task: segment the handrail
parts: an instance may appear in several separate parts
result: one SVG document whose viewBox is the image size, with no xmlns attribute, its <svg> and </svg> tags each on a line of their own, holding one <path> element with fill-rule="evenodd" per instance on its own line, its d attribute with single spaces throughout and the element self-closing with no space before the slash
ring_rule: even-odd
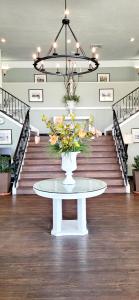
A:
<svg viewBox="0 0 139 300">
<path fill-rule="evenodd" d="M 113 132 L 117 148 L 122 169 L 124 177 L 125 183 L 128 184 L 128 180 L 127 163 L 127 157 L 128 159 L 127 153 L 127 149 L 124 143 L 124 142 L 121 131 L 117 117 L 115 110 L 113 108 Z"/>
<path fill-rule="evenodd" d="M 118 121 L 120 123 L 127 119 L 132 115 L 139 111 L 139 87 L 129 93 L 125 96 L 112 105 L 112 109 L 115 110 Z"/>
<path fill-rule="evenodd" d="M 24 156 L 29 135 L 30 129 L 29 113 L 29 109 L 28 108 L 23 126 L 21 132 L 17 146 L 14 154 L 12 166 L 13 174 L 13 182 L 15 187 L 18 180 L 19 175 L 22 164 L 22 163 Z"/>
<path fill-rule="evenodd" d="M 28 109 L 29 111 L 30 106 L 10 93 L 5 90 L 1 88 L 0 89 L 0 90 L 2 97 L 1 101 L 0 110 L 4 112 L 9 116 L 13 118 L 15 120 L 22 124 L 24 124 L 25 119 Z"/>
</svg>

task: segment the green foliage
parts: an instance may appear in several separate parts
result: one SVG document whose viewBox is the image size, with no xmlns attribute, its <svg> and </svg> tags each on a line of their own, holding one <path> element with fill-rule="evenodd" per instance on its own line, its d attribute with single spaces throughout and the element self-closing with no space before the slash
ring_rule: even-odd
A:
<svg viewBox="0 0 139 300">
<path fill-rule="evenodd" d="M 132 164 L 133 168 L 137 170 L 139 170 L 139 155 L 138 155 L 134 157 L 134 164 Z"/>
<path fill-rule="evenodd" d="M 66 101 L 73 101 L 77 103 L 79 102 L 80 98 L 80 96 L 78 96 L 74 94 L 75 95 L 70 95 L 66 94 L 63 99 L 65 104 L 66 103 L 68 102 Z"/>
<path fill-rule="evenodd" d="M 7 173 L 11 171 L 11 158 L 8 156 L 6 156 L 0 155 L 0 173 Z"/>
</svg>

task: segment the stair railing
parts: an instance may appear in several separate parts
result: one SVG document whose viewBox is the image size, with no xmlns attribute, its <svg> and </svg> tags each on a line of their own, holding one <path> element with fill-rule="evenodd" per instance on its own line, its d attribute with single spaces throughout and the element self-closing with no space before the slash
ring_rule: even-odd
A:
<svg viewBox="0 0 139 300">
<path fill-rule="evenodd" d="M 128 179 L 127 162 L 128 157 L 127 154 L 127 149 L 123 139 L 121 130 L 119 124 L 117 116 L 115 111 L 113 108 L 113 133 L 116 144 L 117 149 L 119 158 L 120 160 L 121 165 L 124 177 L 124 179 L 127 186 L 128 183 Z"/>
<path fill-rule="evenodd" d="M 21 132 L 17 146 L 14 154 L 12 166 L 13 174 L 13 182 L 15 188 L 18 180 L 19 175 L 23 160 L 27 144 L 30 132 L 30 127 L 29 112 L 29 108 L 26 114 L 25 119 Z"/>
<path fill-rule="evenodd" d="M 28 111 L 30 107 L 25 103 L 10 93 L 5 90 L 1 88 L 0 89 L 0 98 L 1 96 L 0 110 L 5 113 L 9 116 L 13 118 L 15 120 L 22 124 L 24 123 L 26 117 L 27 111 Z"/>
<path fill-rule="evenodd" d="M 125 96 L 121 99 L 116 102 L 112 107 L 116 114 L 118 122 L 120 123 L 127 119 L 132 115 L 139 111 L 139 88 L 137 88 Z"/>
</svg>

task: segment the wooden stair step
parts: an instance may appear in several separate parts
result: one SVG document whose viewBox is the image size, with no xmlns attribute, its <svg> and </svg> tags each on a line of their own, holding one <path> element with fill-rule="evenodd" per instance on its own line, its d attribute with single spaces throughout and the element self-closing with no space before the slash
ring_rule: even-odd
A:
<svg viewBox="0 0 139 300">
<path fill-rule="evenodd" d="M 97 139 L 96 140 L 92 140 L 88 142 L 88 145 L 93 147 L 93 146 L 97 145 L 95 146 L 103 146 L 101 145 L 106 146 L 113 146 L 114 144 L 113 140 L 107 140 L 109 141 L 105 140 L 101 141 Z M 37 144 L 36 145 L 33 141 L 29 141 L 28 146 L 29 147 L 37 148 L 41 147 L 39 148 L 48 147 L 50 145 L 48 141 L 41 141 Z"/>
<path fill-rule="evenodd" d="M 125 193 L 126 191 L 125 187 L 115 187 L 111 186 L 110 188 L 109 186 L 105 192 L 107 195 L 107 193 L 109 194 L 112 193 L 110 194 L 120 193 L 118 194 L 122 193 Z M 18 188 L 17 193 L 18 194 L 20 195 L 21 193 L 22 195 L 25 194 L 23 195 L 35 194 L 33 190 L 33 187 L 28 187 L 24 188 L 20 187 L 22 188 Z"/>
<path fill-rule="evenodd" d="M 118 161 L 116 157 L 108 158 L 91 158 L 83 157 L 85 158 L 77 157 L 77 165 L 80 164 L 109 164 L 113 164 L 118 163 Z M 61 158 L 57 159 L 52 157 L 53 158 L 48 157 L 50 158 L 38 159 L 39 160 L 34 159 L 31 159 L 25 158 L 24 163 L 26 166 L 33 165 L 43 165 L 60 164 L 61 166 Z"/>
<path fill-rule="evenodd" d="M 95 145 L 98 146 L 103 146 L 101 145 L 106 146 L 113 146 L 113 140 L 107 141 L 103 140 L 105 141 L 94 140 L 92 141 L 91 141 L 87 144 L 90 144 L 88 145 L 94 147 Z M 29 147 L 38 148 L 42 148 L 49 147 L 50 143 L 49 145 L 47 141 L 46 142 L 44 141 L 40 141 L 40 143 L 38 144 L 33 143 L 35 142 L 29 141 L 28 146 Z"/>
<path fill-rule="evenodd" d="M 106 191 L 106 193 L 110 193 L 114 194 L 117 193 L 115 194 L 120 193 L 118 194 L 122 193 L 126 193 L 126 187 L 124 186 L 121 187 L 119 186 L 114 187 L 116 186 L 112 186 L 108 187 L 108 189 Z"/>
<path fill-rule="evenodd" d="M 111 179 L 107 178 L 102 178 L 102 180 L 104 180 L 107 184 L 109 186 L 123 186 L 123 179 L 119 179 L 111 178 L 113 179 L 109 178 Z M 32 187 L 36 182 L 36 178 L 32 178 L 30 179 L 20 179 L 19 182 L 19 187 Z M 44 178 L 38 178 L 37 181 L 45 180 L 44 179 Z"/>
<path fill-rule="evenodd" d="M 85 154 L 81 153 L 77 156 L 84 158 L 103 158 L 105 157 L 110 158 L 115 157 L 116 159 L 117 155 L 115 151 L 112 151 L 108 152 L 110 151 L 102 152 L 94 151 L 91 153 L 89 153 Z M 39 160 L 39 159 L 46 158 L 50 158 L 51 154 L 44 151 L 45 152 L 34 152 L 30 153 L 26 152 L 25 157 L 26 158 L 31 158 L 31 159 L 35 158 Z"/>
<path fill-rule="evenodd" d="M 83 171 L 85 172 L 89 170 L 92 171 L 97 171 L 99 170 L 104 171 L 104 167 L 106 171 L 114 170 L 118 171 L 120 169 L 118 164 L 117 163 L 113 164 L 89 164 L 83 163 L 81 165 L 79 161 L 78 163 L 78 168 L 77 166 L 78 171 Z M 31 166 L 33 165 L 26 166 L 28 165 L 24 165 L 23 167 L 23 171 L 30 172 L 49 171 L 60 171 L 61 169 L 61 163 L 57 164 L 56 164 L 52 162 L 51 165 L 46 165 L 42 164 Z"/>
<path fill-rule="evenodd" d="M 85 171 L 78 171 L 78 170 L 74 172 L 75 175 L 81 177 L 99 178 L 119 178 L 121 176 L 121 172 L 119 171 L 104 171 L 106 172 L 98 171 L 89 171 L 83 172 Z M 35 172 L 30 173 L 23 171 L 22 170 L 21 177 L 22 178 L 37 178 L 35 179 L 42 178 L 58 178 L 62 176 L 63 172 L 64 171 L 54 172 L 56 171 L 44 172 L 39 171 L 38 173 L 37 171 Z"/>
<path fill-rule="evenodd" d="M 96 141 L 96 140 L 100 142 L 107 141 L 113 141 L 113 139 L 112 135 L 105 135 L 107 136 L 103 135 L 99 137 L 94 139 L 91 139 L 91 141 Z M 40 135 L 40 142 L 48 142 L 50 138 L 48 135 Z M 35 144 L 35 135 L 31 136 L 30 136 L 29 140 L 30 142 L 34 142 Z"/>
<path fill-rule="evenodd" d="M 103 151 L 103 152 L 107 151 L 105 152 L 115 151 L 115 146 L 113 145 L 109 145 L 111 146 L 107 145 L 108 146 L 101 145 L 89 145 L 89 147 L 88 152 Z M 45 147 L 36 146 L 32 147 L 28 147 L 28 153 L 32 152 L 32 153 L 36 152 L 34 153 L 39 152 L 46 152 L 50 153 L 50 149 L 47 144 Z"/>
</svg>

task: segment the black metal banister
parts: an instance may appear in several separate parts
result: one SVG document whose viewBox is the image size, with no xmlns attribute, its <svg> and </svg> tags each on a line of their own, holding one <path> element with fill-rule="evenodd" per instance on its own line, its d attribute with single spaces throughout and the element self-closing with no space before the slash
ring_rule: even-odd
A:
<svg viewBox="0 0 139 300">
<path fill-rule="evenodd" d="M 18 143 L 14 154 L 12 166 L 13 174 L 13 182 L 15 187 L 18 180 L 19 175 L 23 160 L 29 136 L 30 130 L 29 109 L 26 114 L 25 120 L 21 131 Z"/>
<path fill-rule="evenodd" d="M 128 158 L 126 144 L 125 146 L 122 134 L 120 127 L 115 110 L 113 108 L 113 133 L 117 148 L 118 154 L 120 161 L 124 177 L 124 179 L 127 186 L 128 182 L 128 175 L 127 164 L 127 160 Z"/>
<path fill-rule="evenodd" d="M 0 89 L 1 97 L 2 97 L 0 106 L 0 110 L 8 115 L 21 124 L 23 124 L 24 123 L 27 111 L 30 109 L 30 106 L 15 96 L 5 90 L 1 88 Z"/>
<path fill-rule="evenodd" d="M 125 98 L 129 96 L 134 92 L 138 91 L 139 89 L 139 87 L 133 90 L 129 93 L 117 101 L 117 102 L 112 105 L 112 108 L 114 108 L 114 106 Z"/>
<path fill-rule="evenodd" d="M 5 90 L 1 88 L 0 87 L 1 98 L 0 111 L 1 111 L 8 116 L 15 120 L 21 124 L 22 124 L 22 127 L 19 139 L 16 148 L 13 158 L 12 167 L 12 184 L 16 187 L 19 175 L 23 160 L 26 147 L 30 132 L 30 123 L 29 116 L 30 106 L 15 96 Z"/>
<path fill-rule="evenodd" d="M 139 87 L 135 89 L 122 98 L 112 105 L 112 109 L 115 110 L 118 121 L 120 123 L 124 121 L 130 117 L 132 115 L 139 111 Z"/>
<path fill-rule="evenodd" d="M 0 88 L 0 90 L 4 92 L 9 94 L 11 97 L 15 98 L 24 104 L 29 108 L 30 108 L 30 106 L 20 99 L 14 95 L 2 88 Z"/>
</svg>

